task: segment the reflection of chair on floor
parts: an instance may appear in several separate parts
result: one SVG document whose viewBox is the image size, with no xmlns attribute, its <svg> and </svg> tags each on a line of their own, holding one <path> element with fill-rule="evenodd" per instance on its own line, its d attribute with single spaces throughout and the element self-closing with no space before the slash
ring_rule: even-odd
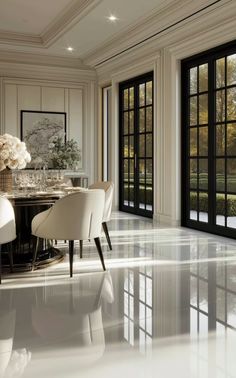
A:
<svg viewBox="0 0 236 378">
<path fill-rule="evenodd" d="M 0 315 L 0 377 L 4 377 L 5 372 L 9 363 L 11 357 L 13 345 L 13 341 L 15 329 L 15 320 L 16 314 L 15 310 L 11 310 L 8 312 L 3 313 L 5 314 Z"/>
<path fill-rule="evenodd" d="M 110 273 L 99 273 L 92 276 L 82 276 L 77 280 L 66 284 L 49 286 L 44 289 L 43 297 L 47 300 L 41 299 L 40 287 L 37 290 L 38 305 L 32 309 L 32 320 L 33 328 L 41 339 L 42 343 L 47 345 L 46 358 L 60 357 L 60 361 L 62 365 L 68 362 L 64 360 L 69 356 L 65 354 L 70 352 L 70 357 L 75 356 L 77 364 L 86 364 L 97 360 L 103 355 L 105 347 L 105 342 L 103 325 L 102 320 L 102 300 L 109 303 L 113 302 L 113 288 Z M 65 304 L 65 298 L 69 299 Z"/>
</svg>

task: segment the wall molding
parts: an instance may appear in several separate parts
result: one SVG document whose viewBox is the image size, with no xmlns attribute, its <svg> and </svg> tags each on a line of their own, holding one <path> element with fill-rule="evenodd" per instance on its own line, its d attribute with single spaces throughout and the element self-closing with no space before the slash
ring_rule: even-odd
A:
<svg viewBox="0 0 236 378">
<path fill-rule="evenodd" d="M 85 81 L 83 82 L 93 81 L 97 81 L 96 72 L 93 70 L 89 69 L 79 69 L 67 67 L 41 66 L 42 65 L 8 62 L 4 62 L 0 61 L 0 76 L 9 77 L 28 78 L 48 80 L 52 80 L 61 81 L 61 80 L 74 82 L 78 82 Z"/>
</svg>

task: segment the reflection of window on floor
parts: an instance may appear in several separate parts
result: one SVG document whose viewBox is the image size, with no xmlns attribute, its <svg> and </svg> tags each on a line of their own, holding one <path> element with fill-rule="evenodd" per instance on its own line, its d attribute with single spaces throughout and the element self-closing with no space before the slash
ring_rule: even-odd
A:
<svg viewBox="0 0 236 378">
<path fill-rule="evenodd" d="M 201 240 L 191 241 L 191 261 L 196 260 L 196 263 L 191 263 L 190 286 L 190 327 L 191 335 L 195 335 L 198 333 L 208 333 L 208 264 L 205 262 L 197 262 L 199 261 L 208 259 L 208 244 L 203 244 Z"/>
<path fill-rule="evenodd" d="M 126 269 L 125 273 L 124 288 L 124 337 L 133 347 L 134 343 L 134 272 L 131 270 Z"/>
<path fill-rule="evenodd" d="M 153 294 L 152 287 L 152 267 L 142 267 L 139 271 L 139 346 L 141 353 L 145 353 L 150 351 L 152 346 L 152 336 L 153 332 L 152 327 L 152 292 Z"/>
<path fill-rule="evenodd" d="M 127 269 L 125 272 L 124 289 L 124 338 L 128 341 L 130 345 L 134 346 L 135 340 L 139 342 L 139 349 L 141 353 L 148 354 L 150 353 L 152 346 L 152 337 L 153 333 L 152 324 L 153 289 L 152 280 L 152 267 L 143 267 L 138 270 L 140 271 Z M 137 319 L 138 323 L 134 323 L 134 319 Z"/>
<path fill-rule="evenodd" d="M 236 290 L 235 272 L 236 270 L 234 266 L 227 267 L 227 263 L 217 262 L 216 287 L 216 311 L 217 331 L 222 331 L 223 330 L 222 326 L 236 330 Z M 222 255 L 227 258 L 227 250 L 226 253 L 222 251 Z M 231 247 L 228 245 L 229 252 Z M 224 245 L 224 251 L 226 249 Z"/>
</svg>

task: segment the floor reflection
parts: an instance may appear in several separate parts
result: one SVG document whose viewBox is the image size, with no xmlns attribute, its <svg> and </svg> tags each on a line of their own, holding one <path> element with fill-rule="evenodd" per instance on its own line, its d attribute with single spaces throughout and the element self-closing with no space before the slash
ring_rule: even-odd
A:
<svg viewBox="0 0 236 378">
<path fill-rule="evenodd" d="M 89 241 L 84 247 L 84 258 L 75 257 L 75 276 L 72 281 L 68 277 L 68 261 L 46 270 L 22 276 L 10 276 L 5 279 L 0 291 L 0 377 L 89 377 L 119 376 L 140 377 L 159 377 L 204 378 L 236 377 L 236 361 L 234 354 L 236 342 L 236 242 L 231 240 L 180 228 L 162 228 L 145 219 L 119 213 L 115 213 L 109 229 L 113 240 L 113 251 L 106 250 L 106 242 L 104 237 L 103 245 L 106 264 L 109 271 L 105 273 L 99 272 L 95 247 Z M 16 367 L 20 367 L 18 373 Z"/>
</svg>

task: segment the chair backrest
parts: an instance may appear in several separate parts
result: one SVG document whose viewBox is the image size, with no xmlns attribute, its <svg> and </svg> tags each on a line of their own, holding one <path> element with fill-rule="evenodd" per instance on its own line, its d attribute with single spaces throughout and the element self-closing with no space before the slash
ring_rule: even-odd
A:
<svg viewBox="0 0 236 378">
<path fill-rule="evenodd" d="M 0 244 L 7 243 L 15 239 L 16 235 L 15 216 L 13 207 L 11 203 L 8 199 L 4 197 L 0 197 Z"/>
<path fill-rule="evenodd" d="M 101 236 L 101 227 L 105 196 L 104 191 L 100 190 L 93 190 L 89 191 L 87 190 L 70 194 L 57 201 L 50 210 L 46 219 L 36 228 L 36 236 L 52 239 L 79 240 L 85 240 L 95 238 Z"/>
<path fill-rule="evenodd" d="M 110 220 L 112 208 L 113 195 L 114 189 L 114 183 L 110 181 L 100 181 L 102 182 L 97 182 L 89 186 L 89 189 L 103 189 L 105 192 L 105 203 L 103 217 L 103 222 L 106 222 Z"/>
</svg>

